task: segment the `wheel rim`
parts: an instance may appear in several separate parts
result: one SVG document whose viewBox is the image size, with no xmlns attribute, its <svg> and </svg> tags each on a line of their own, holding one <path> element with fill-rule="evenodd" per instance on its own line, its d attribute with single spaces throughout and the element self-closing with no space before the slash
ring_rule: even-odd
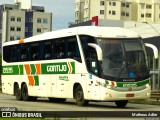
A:
<svg viewBox="0 0 160 120">
<path fill-rule="evenodd" d="M 83 97 L 83 92 L 82 91 L 78 91 L 77 94 L 77 101 L 82 101 Z"/>
</svg>

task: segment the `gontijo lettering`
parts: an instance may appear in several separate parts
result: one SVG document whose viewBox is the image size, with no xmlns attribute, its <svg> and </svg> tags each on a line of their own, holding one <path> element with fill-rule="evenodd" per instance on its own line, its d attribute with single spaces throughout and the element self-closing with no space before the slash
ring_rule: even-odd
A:
<svg viewBox="0 0 160 120">
<path fill-rule="evenodd" d="M 67 71 L 67 66 L 65 65 L 48 65 L 47 68 L 47 72 L 56 72 L 61 71 L 59 72 L 66 71 Z"/>
</svg>

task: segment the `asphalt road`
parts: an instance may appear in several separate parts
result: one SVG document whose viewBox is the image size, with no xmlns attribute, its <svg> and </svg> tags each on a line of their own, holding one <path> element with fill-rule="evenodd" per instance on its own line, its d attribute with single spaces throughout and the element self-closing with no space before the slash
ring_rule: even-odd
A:
<svg viewBox="0 0 160 120">
<path fill-rule="evenodd" d="M 18 108 L 19 111 L 125 111 L 123 112 L 128 111 L 160 111 L 160 106 L 152 105 L 137 104 L 133 104 L 129 103 L 125 108 L 117 108 L 115 104 L 111 102 L 90 102 L 88 106 L 84 107 L 78 106 L 76 105 L 74 100 L 70 100 L 70 99 L 63 103 L 55 103 L 49 102 L 47 98 L 37 98 L 39 99 L 35 102 L 17 101 L 15 98 L 15 96 L 8 95 L 0 93 L 0 107 L 14 107 Z M 101 118 L 101 119 L 98 120 L 106 120 Z M 120 120 L 119 117 L 118 119 Z M 158 119 L 160 120 L 160 118 Z"/>
</svg>

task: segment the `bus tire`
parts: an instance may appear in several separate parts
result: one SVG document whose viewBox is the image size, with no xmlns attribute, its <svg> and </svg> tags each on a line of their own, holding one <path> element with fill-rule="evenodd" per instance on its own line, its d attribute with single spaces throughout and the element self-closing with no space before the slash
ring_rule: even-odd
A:
<svg viewBox="0 0 160 120">
<path fill-rule="evenodd" d="M 30 99 L 29 95 L 28 94 L 28 89 L 26 84 L 23 84 L 22 89 L 22 100 L 25 101 L 29 101 Z"/>
<path fill-rule="evenodd" d="M 14 94 L 16 98 L 16 100 L 21 101 L 22 99 L 21 89 L 19 87 L 17 83 L 14 87 Z"/>
<path fill-rule="evenodd" d="M 127 105 L 128 101 L 129 100 L 122 100 L 120 101 L 115 101 L 115 105 L 116 104 L 118 108 L 123 108 Z"/>
<path fill-rule="evenodd" d="M 79 85 L 76 89 L 75 94 L 76 104 L 79 106 L 84 106 L 88 105 L 88 103 L 89 101 L 84 99 L 84 95 L 82 87 Z"/>
<path fill-rule="evenodd" d="M 59 103 L 65 102 L 67 100 L 64 98 L 49 98 L 49 101 Z"/>
</svg>

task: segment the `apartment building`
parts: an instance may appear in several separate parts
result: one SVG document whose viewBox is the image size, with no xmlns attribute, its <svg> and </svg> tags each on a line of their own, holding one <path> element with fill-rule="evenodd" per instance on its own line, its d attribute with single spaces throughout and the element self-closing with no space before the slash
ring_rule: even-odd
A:
<svg viewBox="0 0 160 120">
<path fill-rule="evenodd" d="M 84 1 L 86 0 L 76 0 L 75 9 L 75 19 L 76 23 L 81 22 L 79 23 L 83 22 L 84 16 Z"/>
<path fill-rule="evenodd" d="M 52 30 L 52 13 L 49 13 L 45 12 L 45 10 L 43 6 L 32 6 L 32 1 L 30 0 L 25 1 L 23 0 L 15 0 L 15 4 L 6 4 L 0 5 L 0 39 L 2 42 L 2 43 L 4 42 L 22 39 L 30 37 L 34 35 L 40 34 Z"/>
<path fill-rule="evenodd" d="M 75 12 L 75 18 L 76 18 L 75 22 L 78 23 L 84 22 L 92 19 L 93 16 L 98 16 L 100 20 L 101 19 L 121 20 L 133 21 L 142 22 L 156 22 L 160 21 L 160 0 L 77 0 L 75 1 L 76 7 Z M 78 19 L 78 16 L 80 12 L 82 16 L 83 14 L 83 19 Z M 77 7 L 78 3 L 79 4 L 82 3 L 81 6 L 81 7 Z M 83 6 L 83 8 L 82 8 L 82 4 Z"/>
</svg>

